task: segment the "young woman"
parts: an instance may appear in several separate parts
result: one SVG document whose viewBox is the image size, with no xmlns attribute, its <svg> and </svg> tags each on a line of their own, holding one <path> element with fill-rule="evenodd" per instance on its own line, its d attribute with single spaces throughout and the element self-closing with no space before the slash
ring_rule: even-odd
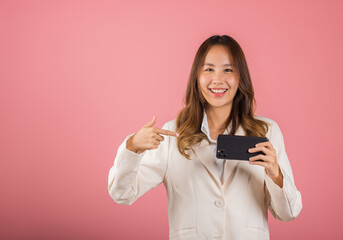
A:
<svg viewBox="0 0 343 240">
<path fill-rule="evenodd" d="M 154 127 L 156 121 L 155 117 L 137 132 L 129 135 L 119 147 L 108 180 L 108 191 L 113 200 L 120 204 L 130 205 L 146 192 L 163 182 L 168 196 L 169 239 L 269 239 L 268 218 L 268 208 L 274 217 L 282 221 L 287 221 L 297 218 L 302 208 L 301 194 L 295 186 L 292 171 L 285 149 L 282 133 L 277 123 L 270 118 L 254 115 L 254 93 L 245 57 L 240 46 L 232 37 L 215 35 L 204 41 L 196 53 L 186 91 L 185 106 L 174 120 L 165 123 L 162 129 Z M 217 134 L 224 134 L 267 137 L 269 141 L 260 143 L 249 151 L 253 152 L 262 151 L 265 155 L 260 154 L 247 161 L 217 159 L 215 154 Z"/>
</svg>

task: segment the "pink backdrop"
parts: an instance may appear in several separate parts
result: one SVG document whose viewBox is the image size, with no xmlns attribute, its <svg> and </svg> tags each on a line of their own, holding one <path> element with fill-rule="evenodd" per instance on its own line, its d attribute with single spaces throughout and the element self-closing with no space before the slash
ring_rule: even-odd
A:
<svg viewBox="0 0 343 240">
<path fill-rule="evenodd" d="M 107 178 L 119 145 L 127 135 L 137 131 L 156 114 L 158 128 L 175 117 L 181 106 L 190 69 L 196 50 L 207 37 L 216 34 L 229 34 L 238 41 L 245 52 L 253 82 L 257 101 L 257 114 L 271 118 L 278 123 L 284 135 L 286 150 L 292 165 L 296 184 L 303 196 L 303 210 L 295 221 L 281 222 L 270 217 L 270 231 L 272 239 L 340 239 L 343 235 L 340 225 L 343 209 L 343 189 L 340 183 L 343 163 L 339 149 L 342 143 L 342 78 L 343 6 L 342 1 L 319 0 L 315 1 L 218 1 L 2 1 L 0 5 L 0 75 L 1 137 L 0 148 L 1 160 L 0 239 L 143 239 L 168 239 L 167 197 L 163 185 L 151 190 L 130 206 L 118 205 L 110 197 L 107 191 Z"/>
</svg>

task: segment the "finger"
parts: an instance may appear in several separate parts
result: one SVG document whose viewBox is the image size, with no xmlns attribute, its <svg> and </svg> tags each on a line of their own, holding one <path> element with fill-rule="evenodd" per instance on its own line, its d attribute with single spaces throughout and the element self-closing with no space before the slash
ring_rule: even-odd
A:
<svg viewBox="0 0 343 240">
<path fill-rule="evenodd" d="M 152 127 L 156 122 L 156 116 L 154 115 L 152 120 L 143 126 L 146 127 Z"/>
<path fill-rule="evenodd" d="M 157 140 L 162 141 L 164 140 L 164 137 L 156 133 L 155 132 L 154 136 Z"/>
<path fill-rule="evenodd" d="M 268 156 L 261 154 L 254 156 L 249 158 L 249 161 L 257 161 L 261 160 L 265 162 L 270 162 L 270 160 Z"/>
<path fill-rule="evenodd" d="M 178 133 L 177 133 L 173 131 L 163 129 L 155 128 L 155 129 L 157 133 L 171 136 L 175 136 L 177 137 L 179 136 Z"/>
<path fill-rule="evenodd" d="M 160 141 L 156 139 L 155 138 L 153 145 L 154 143 L 154 148 L 158 148 L 160 144 Z"/>
<path fill-rule="evenodd" d="M 264 146 L 270 150 L 273 151 L 274 150 L 273 146 L 270 141 L 265 141 L 267 142 L 261 142 L 255 145 L 255 147 Z"/>
<path fill-rule="evenodd" d="M 160 142 L 158 140 L 155 139 L 151 140 L 148 144 L 148 148 L 151 149 L 155 149 L 159 147 Z"/>
<path fill-rule="evenodd" d="M 248 149 L 249 152 L 252 153 L 261 151 L 267 155 L 273 155 L 272 151 L 267 148 L 264 146 L 257 145 L 259 146 L 257 147 Z"/>
</svg>

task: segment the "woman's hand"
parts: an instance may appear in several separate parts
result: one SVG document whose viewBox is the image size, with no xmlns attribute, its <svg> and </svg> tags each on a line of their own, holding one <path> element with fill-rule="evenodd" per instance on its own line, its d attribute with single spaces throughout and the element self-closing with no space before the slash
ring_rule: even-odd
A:
<svg viewBox="0 0 343 240">
<path fill-rule="evenodd" d="M 249 158 L 249 160 L 250 164 L 255 165 L 259 165 L 265 167 L 266 174 L 281 188 L 282 188 L 283 184 L 283 176 L 277 161 L 276 152 L 270 141 L 265 141 L 267 142 L 261 142 L 255 145 L 255 148 L 250 148 L 249 151 L 250 153 L 257 152 L 261 151 L 267 155 L 260 154 Z"/>
<path fill-rule="evenodd" d="M 154 115 L 153 120 L 152 120 L 146 124 L 137 132 L 128 139 L 126 143 L 126 148 L 131 151 L 138 153 L 141 153 L 149 149 L 155 149 L 159 147 L 160 142 L 164 140 L 164 137 L 159 135 L 161 134 L 178 137 L 179 135 L 175 132 L 163 129 L 153 127 L 153 126 L 156 122 L 156 118 Z"/>
</svg>

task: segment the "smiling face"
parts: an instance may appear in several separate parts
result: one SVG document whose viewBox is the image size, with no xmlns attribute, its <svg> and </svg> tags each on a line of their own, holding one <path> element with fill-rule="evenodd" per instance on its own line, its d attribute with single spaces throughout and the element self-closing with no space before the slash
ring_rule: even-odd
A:
<svg viewBox="0 0 343 240">
<path fill-rule="evenodd" d="M 198 84 L 202 93 L 204 97 L 208 103 L 208 108 L 227 108 L 231 109 L 233 99 L 237 91 L 239 84 L 239 77 L 238 70 L 233 64 L 233 59 L 230 52 L 229 54 L 225 47 L 218 45 L 213 45 L 209 50 L 206 56 L 203 67 L 201 65 L 198 75 Z"/>
</svg>

